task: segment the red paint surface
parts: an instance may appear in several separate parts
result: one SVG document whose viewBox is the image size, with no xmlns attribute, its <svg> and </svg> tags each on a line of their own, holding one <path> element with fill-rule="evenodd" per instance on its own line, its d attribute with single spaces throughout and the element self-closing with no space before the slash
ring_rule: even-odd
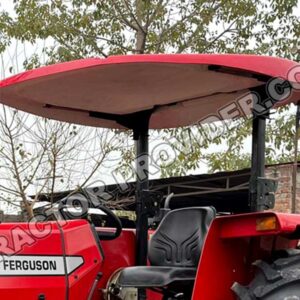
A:
<svg viewBox="0 0 300 300">
<path fill-rule="evenodd" d="M 99 270 L 102 259 L 97 248 L 90 229 L 90 225 L 85 221 L 71 221 L 62 228 L 64 234 L 66 255 L 76 255 L 83 256 L 85 263 L 69 276 L 69 285 L 70 299 L 85 299 L 88 291 L 91 286 L 96 274 Z M 61 300 L 66 299 L 66 295 L 67 285 L 65 276 L 2 276 L 0 279 L 0 295 L 1 299 L 12 299 L 16 300 L 31 299 L 38 299 L 39 294 L 44 294 L 47 300 Z M 32 232 L 36 232 L 32 224 L 24 223 L 8 224 L 0 224 L 0 234 L 1 244 L 6 238 L 9 242 L 9 247 L 13 248 L 14 243 L 16 251 L 16 240 L 20 240 L 23 245 L 21 250 L 13 254 L 20 255 L 63 255 L 63 245 L 61 233 L 57 222 L 51 222 L 46 224 L 51 227 L 51 233 L 47 236 L 43 238 L 33 240 L 29 238 L 32 234 Z M 76 281 L 74 277 L 75 273 L 79 277 Z M 97 264 L 92 260 L 97 258 Z M 13 253 L 3 253 L 7 255 Z M 24 242 L 26 239 L 29 243 Z"/>
<path fill-rule="evenodd" d="M 252 279 L 254 272 L 253 262 L 258 259 L 269 260 L 272 249 L 279 249 L 295 247 L 297 240 L 289 240 L 288 234 L 293 233 L 300 222 L 300 215 L 278 214 L 270 212 L 228 216 L 215 219 L 209 231 L 202 254 L 199 265 L 194 289 L 193 300 L 203 299 L 208 300 L 234 300 L 235 296 L 230 288 L 235 281 L 245 285 Z M 120 268 L 135 265 L 135 230 L 124 229 L 120 237 L 111 241 L 101 241 L 104 254 L 104 258 L 101 256 L 89 224 L 84 221 L 71 221 L 62 227 L 64 244 L 57 222 L 48 223 L 51 227 L 51 234 L 29 245 L 23 242 L 23 246 L 18 255 L 63 255 L 63 244 L 67 255 L 81 255 L 84 259 L 84 265 L 68 276 L 69 294 L 69 300 L 79 300 L 86 299 L 98 272 L 104 273 L 98 285 L 99 289 L 105 288 L 108 280 L 112 273 Z M 38 299 L 39 294 L 45 294 L 47 300 L 61 300 L 66 299 L 66 276 L 16 276 L 10 277 L 2 276 L 0 282 L 0 298 L 5 299 Z M 13 242 L 12 229 L 16 229 L 19 239 L 30 233 L 31 225 L 23 223 L 17 224 L 0 224 L 0 247 L 3 247 L 4 240 L 8 240 L 8 246 L 12 248 Z M 276 216 L 278 224 L 276 230 L 261 232 L 256 232 L 256 219 L 264 216 Z M 94 294 L 93 300 L 104 298 L 100 289 Z M 161 299 L 160 295 L 152 293 L 148 295 L 148 299 L 155 300 Z"/>
<path fill-rule="evenodd" d="M 233 282 L 238 282 L 242 284 L 247 284 L 252 279 L 254 272 L 253 262 L 258 259 L 269 260 L 272 249 L 282 249 L 295 247 L 298 241 L 288 239 L 287 234 L 294 232 L 300 222 L 300 215 L 282 214 L 278 214 L 270 212 L 265 212 L 222 217 L 216 218 L 210 228 L 204 247 L 198 268 L 194 289 L 193 300 L 205 299 L 206 300 L 232 300 L 237 299 L 231 289 Z M 256 219 L 263 216 L 274 216 L 277 218 L 278 226 L 276 230 L 264 231 L 256 232 Z"/>
<path fill-rule="evenodd" d="M 104 262 L 98 246 L 97 246 L 95 238 L 91 230 L 90 224 L 81 221 L 81 223 L 70 222 L 69 225 L 63 228 L 64 232 L 65 246 L 67 255 L 76 255 L 84 257 L 84 265 L 68 276 L 69 284 L 69 299 L 72 300 L 87 299 L 87 298 L 98 273 L 101 271 L 101 267 Z"/>
</svg>

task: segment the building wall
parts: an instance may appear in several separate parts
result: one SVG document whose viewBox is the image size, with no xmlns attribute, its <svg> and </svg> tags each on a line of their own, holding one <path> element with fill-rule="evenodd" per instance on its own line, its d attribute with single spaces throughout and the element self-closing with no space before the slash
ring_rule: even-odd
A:
<svg viewBox="0 0 300 300">
<path fill-rule="evenodd" d="M 270 178 L 274 178 L 278 180 L 278 187 L 277 191 L 275 195 L 276 202 L 275 203 L 275 207 L 274 211 L 283 212 L 289 213 L 292 212 L 292 206 L 293 184 L 293 163 L 289 164 L 285 164 L 272 166 L 266 168 L 266 176 Z M 296 197 L 296 213 L 300 213 L 300 178 L 299 169 L 298 167 L 297 174 Z"/>
</svg>

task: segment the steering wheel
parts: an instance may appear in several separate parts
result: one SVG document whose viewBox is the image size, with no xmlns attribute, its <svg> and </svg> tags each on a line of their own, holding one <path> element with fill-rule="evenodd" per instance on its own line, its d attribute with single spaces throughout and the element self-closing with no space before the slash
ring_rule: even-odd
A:
<svg viewBox="0 0 300 300">
<path fill-rule="evenodd" d="M 58 206 L 58 210 L 60 214 L 64 220 L 72 220 L 85 219 L 89 221 L 94 227 L 94 223 L 90 220 L 92 219 L 97 220 L 98 218 L 101 223 L 102 221 L 102 215 L 94 213 L 89 213 L 89 208 L 95 208 L 100 210 L 105 213 L 108 219 L 110 219 L 112 224 L 115 229 L 115 232 L 106 231 L 96 232 L 100 240 L 111 240 L 115 239 L 121 235 L 122 229 L 122 224 L 120 218 L 110 209 L 100 204 L 95 205 L 93 201 L 86 195 L 82 193 L 77 193 L 65 198 L 60 201 Z"/>
</svg>

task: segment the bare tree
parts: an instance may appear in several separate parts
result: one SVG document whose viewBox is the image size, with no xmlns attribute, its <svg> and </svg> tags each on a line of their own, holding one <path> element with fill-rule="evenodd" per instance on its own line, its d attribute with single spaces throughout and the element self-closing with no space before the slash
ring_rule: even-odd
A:
<svg viewBox="0 0 300 300">
<path fill-rule="evenodd" d="M 2 106 L 2 111 L 0 115 L 0 192 L 1 200 L 24 210 L 29 218 L 33 217 L 33 208 L 42 193 L 48 194 L 52 203 L 54 193 L 60 190 L 73 189 L 78 190 L 89 184 L 97 175 L 104 163 L 110 164 L 110 154 L 119 148 L 121 141 L 115 134 L 107 130 L 78 126 L 37 117 Z"/>
<path fill-rule="evenodd" d="M 32 216 L 32 208 L 35 203 L 29 201 L 27 193 L 31 185 L 33 180 L 41 168 L 45 167 L 45 156 L 47 149 L 47 143 L 31 144 L 28 139 L 30 132 L 30 128 L 34 126 L 35 120 L 30 120 L 29 115 L 23 114 L 15 110 L 12 110 L 2 106 L 2 112 L 0 122 L 0 140 L 1 148 L 0 152 L 1 164 L 0 168 L 1 174 L 1 183 L 0 187 L 1 195 L 1 199 L 7 202 L 12 203 L 16 206 L 20 205 L 24 208 L 30 217 Z M 25 127 L 26 122 L 29 126 Z"/>
</svg>

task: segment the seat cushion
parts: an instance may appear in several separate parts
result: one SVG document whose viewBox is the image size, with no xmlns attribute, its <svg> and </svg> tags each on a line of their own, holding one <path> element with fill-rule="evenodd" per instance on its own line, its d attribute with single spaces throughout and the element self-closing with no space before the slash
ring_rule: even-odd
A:
<svg viewBox="0 0 300 300">
<path fill-rule="evenodd" d="M 181 267 L 190 268 L 197 268 L 203 246 L 209 227 L 215 216 L 215 209 L 212 207 L 189 207 L 169 211 L 161 222 L 149 241 L 149 247 L 148 256 L 151 266 Z"/>
<path fill-rule="evenodd" d="M 174 282 L 181 281 L 194 281 L 196 274 L 196 268 L 182 267 L 170 267 L 148 266 L 139 266 L 135 267 L 129 267 L 122 270 L 118 279 L 118 285 L 124 287 L 150 288 L 151 287 L 163 287 L 168 285 Z"/>
</svg>

